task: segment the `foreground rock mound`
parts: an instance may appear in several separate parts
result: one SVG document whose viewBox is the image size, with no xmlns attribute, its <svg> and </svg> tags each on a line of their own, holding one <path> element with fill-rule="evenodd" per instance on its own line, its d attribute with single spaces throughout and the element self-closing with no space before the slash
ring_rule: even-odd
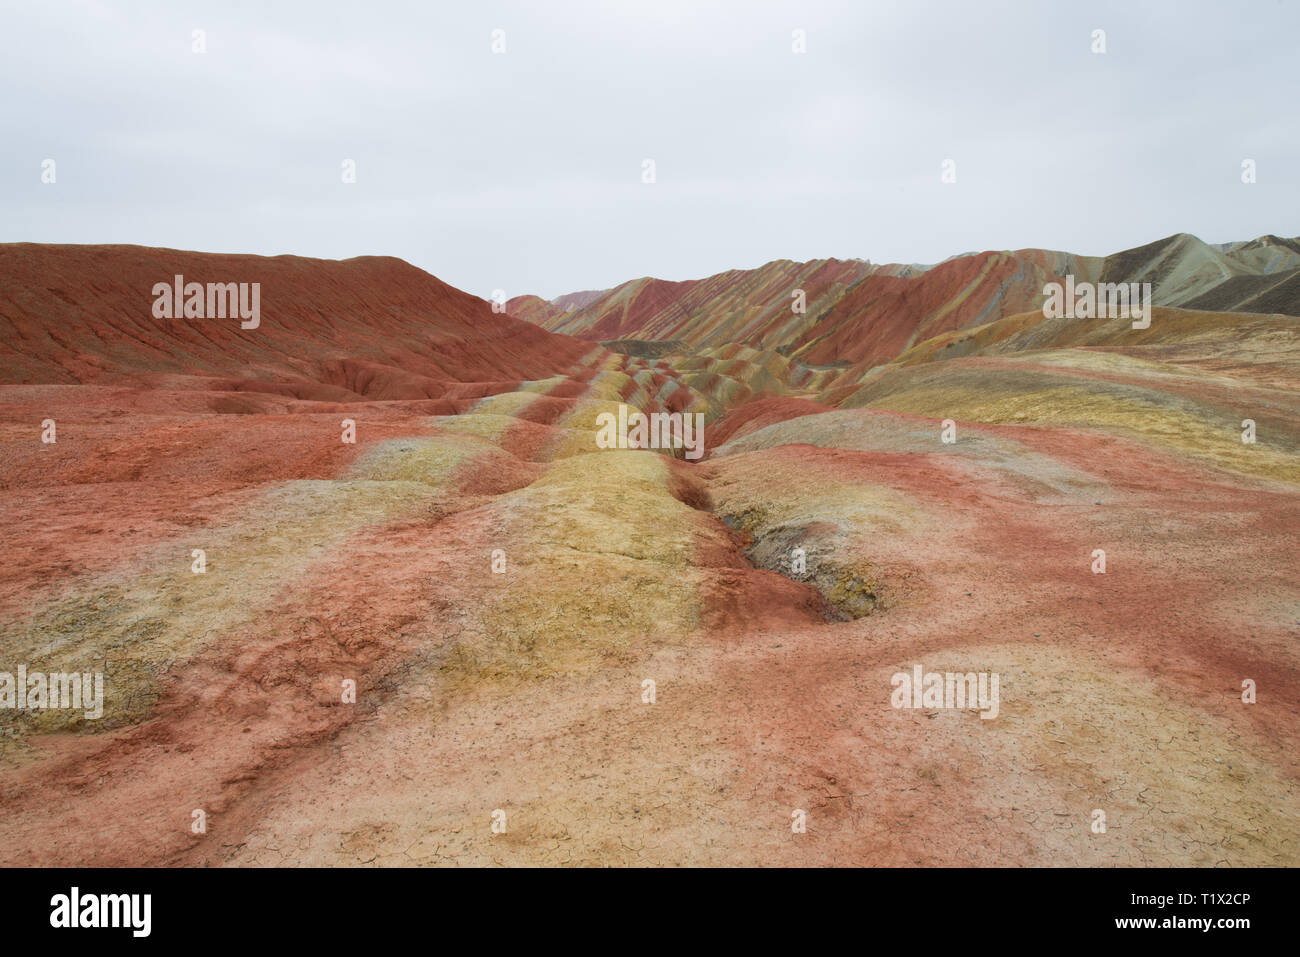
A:
<svg viewBox="0 0 1300 957">
<path fill-rule="evenodd" d="M 797 271 L 800 281 L 863 296 L 858 320 L 809 317 L 776 333 L 785 266 L 758 283 L 719 283 L 737 321 L 674 319 L 672 295 L 642 283 L 621 313 L 597 292 L 560 302 L 611 348 L 517 321 L 399 261 L 232 257 L 126 247 L 0 246 L 0 661 L 0 865 L 1293 865 L 1300 856 L 1300 655 L 1295 638 L 1300 612 L 1300 336 L 1293 318 L 1158 307 L 1149 326 L 1048 321 L 1016 297 L 1048 267 L 992 255 L 946 269 L 874 271 L 835 261 Z M 261 321 L 155 318 L 149 290 L 173 276 L 261 284 Z M 620 408 L 703 416 L 706 455 L 597 446 L 598 421 Z M 17 670 L 103 675 L 103 711 L 6 704 Z M 893 679 L 916 671 L 999 677 L 997 711 L 933 700 L 898 708 Z M 896 311 L 922 302 L 930 319 L 871 328 L 878 295 Z M 1162 271 L 1195 245 L 1136 254 L 1133 267 Z M 1286 258 L 1272 246 L 1222 255 Z M 966 306 L 936 314 L 966 289 Z"/>
</svg>

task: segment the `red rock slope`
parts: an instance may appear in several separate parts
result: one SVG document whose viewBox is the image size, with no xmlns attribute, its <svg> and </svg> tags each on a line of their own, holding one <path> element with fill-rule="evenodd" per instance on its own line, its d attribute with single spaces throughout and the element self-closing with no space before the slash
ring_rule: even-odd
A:
<svg viewBox="0 0 1300 957">
<path fill-rule="evenodd" d="M 598 348 L 492 311 L 489 305 L 394 257 L 362 257 L 339 262 L 284 256 L 221 255 L 142 247 L 0 244 L 0 383 L 123 384 L 181 389 L 275 392 L 300 398 L 330 400 L 436 398 L 465 392 L 464 383 L 480 383 L 479 394 L 509 390 L 511 383 L 556 374 Z M 188 282 L 260 283 L 260 326 L 243 330 L 238 319 L 158 319 L 153 314 L 153 284 L 171 281 L 178 273 Z"/>
</svg>

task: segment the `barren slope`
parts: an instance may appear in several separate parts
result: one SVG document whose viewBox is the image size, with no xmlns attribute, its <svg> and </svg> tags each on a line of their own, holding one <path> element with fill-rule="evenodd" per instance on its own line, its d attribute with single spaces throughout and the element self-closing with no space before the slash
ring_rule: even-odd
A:
<svg viewBox="0 0 1300 957">
<path fill-rule="evenodd" d="M 821 370 L 768 346 L 711 340 L 723 322 L 657 356 L 615 351 L 522 324 L 398 261 L 225 257 L 129 247 L 0 247 L 0 526 L 10 559 L 0 567 L 0 669 L 103 671 L 106 713 L 0 710 L 0 864 L 384 865 L 415 864 L 1295 865 L 1300 852 L 1297 535 L 1300 531 L 1300 332 L 1294 319 L 1159 308 L 1146 331 L 1119 321 L 1046 322 L 1022 298 L 1048 267 L 993 253 L 926 271 L 932 283 L 898 294 L 935 338 L 891 332 L 899 361 L 864 346 L 847 365 Z M 163 323 L 149 316 L 149 287 L 175 265 L 188 279 L 264 281 L 262 328 L 220 320 Z M 707 457 L 696 464 L 655 451 L 597 449 L 596 416 L 619 406 L 705 413 Z M 1001 676 L 998 717 L 967 708 L 892 708 L 892 675 L 917 667 Z M 784 279 L 730 290 L 737 324 L 767 315 Z M 870 343 L 873 301 L 864 288 L 861 317 L 807 343 Z M 342 418 L 356 421 L 356 444 L 340 441 Z M 40 442 L 44 419 L 57 420 L 57 443 Z M 1256 421 L 1257 442 L 1241 442 L 1244 418 Z M 1242 703 L 1243 679 L 1258 686 L 1257 703 Z M 206 551 L 206 572 L 192 572 L 192 550 Z M 207 833 L 192 833 L 194 810 L 206 812 Z"/>
</svg>

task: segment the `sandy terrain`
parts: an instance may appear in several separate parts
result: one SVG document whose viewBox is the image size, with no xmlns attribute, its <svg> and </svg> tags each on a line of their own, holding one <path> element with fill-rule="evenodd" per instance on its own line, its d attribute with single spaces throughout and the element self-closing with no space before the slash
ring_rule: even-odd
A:
<svg viewBox="0 0 1300 957">
<path fill-rule="evenodd" d="M 105 713 L 0 710 L 0 865 L 1295 865 L 1300 858 L 1300 545 L 1295 321 L 1274 316 L 1256 349 L 1230 325 L 1212 342 L 1196 315 L 1163 311 L 1153 341 L 1049 342 L 1009 351 L 1004 328 L 985 335 L 981 355 L 887 366 L 833 398 L 756 353 L 637 359 L 557 336 L 529 351 L 510 338 L 460 346 L 456 376 L 379 340 L 372 347 L 401 372 L 328 379 L 329 395 L 214 387 L 173 369 L 0 387 L 1 669 L 103 671 Z M 623 401 L 637 408 L 708 411 L 707 455 L 697 463 L 648 450 L 598 450 L 594 417 Z M 998 717 L 967 707 L 892 707 L 892 675 L 925 669 L 999 676 Z M 271 362 L 240 340 L 225 348 L 244 362 Z M 1239 421 L 1256 419 L 1259 441 L 1243 445 Z M 57 444 L 39 441 L 44 419 L 58 421 Z M 356 420 L 356 444 L 340 441 L 341 419 Z M 956 420 L 956 442 L 941 441 L 941 420 Z M 206 572 L 192 572 L 192 550 L 205 550 Z M 508 355 L 510 375 L 486 375 Z"/>
</svg>

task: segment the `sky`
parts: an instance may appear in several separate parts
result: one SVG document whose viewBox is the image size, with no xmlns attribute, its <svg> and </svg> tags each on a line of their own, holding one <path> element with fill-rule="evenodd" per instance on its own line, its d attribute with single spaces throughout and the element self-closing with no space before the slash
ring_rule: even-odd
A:
<svg viewBox="0 0 1300 957">
<path fill-rule="evenodd" d="M 718 2 L 699 0 L 496 2 L 77 2 L 0 0 L 0 242 L 127 243 L 207 251 L 324 257 L 395 255 L 483 298 L 603 289 L 640 276 L 685 280 L 780 259 L 857 258 L 878 262 L 934 263 L 965 251 L 1040 247 L 1101 256 L 1184 231 L 1213 243 L 1300 232 L 1300 15 L 1298 0 L 1199 2 Z M 1255 183 L 1243 183 L 1243 161 L 1254 160 Z"/>
</svg>

